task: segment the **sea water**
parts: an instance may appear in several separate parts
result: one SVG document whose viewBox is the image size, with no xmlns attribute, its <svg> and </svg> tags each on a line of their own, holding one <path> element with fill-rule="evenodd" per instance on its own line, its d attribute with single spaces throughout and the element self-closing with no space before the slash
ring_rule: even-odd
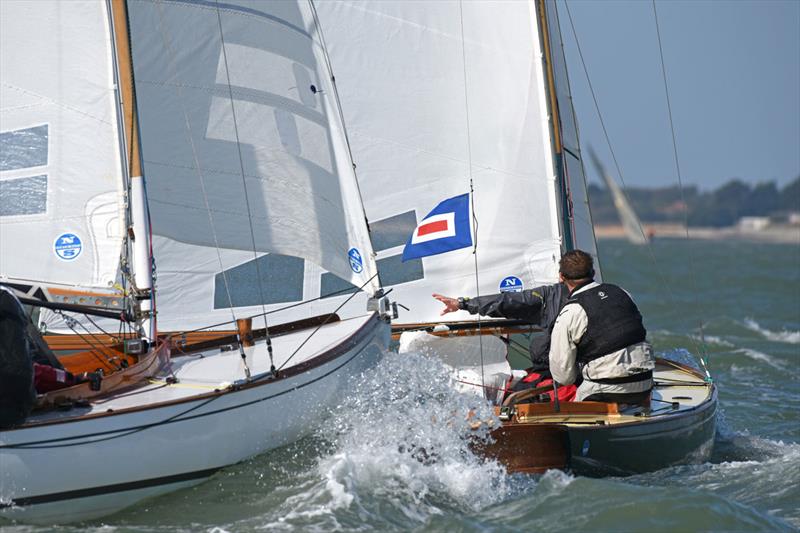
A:
<svg viewBox="0 0 800 533">
<path fill-rule="evenodd" d="M 341 399 L 325 429 L 301 441 L 224 470 L 202 485 L 148 501 L 102 520 L 56 529 L 64 531 L 305 531 L 521 531 L 598 530 L 603 531 L 798 530 L 800 520 L 800 247 L 793 245 L 655 239 L 650 249 L 612 240 L 599 241 L 604 280 L 621 284 L 633 294 L 643 313 L 651 340 L 658 354 L 683 360 L 705 353 L 721 399 L 714 454 L 708 463 L 674 467 L 634 477 L 591 479 L 556 471 L 536 476 L 507 474 L 499 464 L 474 456 L 465 438 L 471 431 L 462 414 L 473 409 L 477 418 L 491 418 L 491 410 L 472 395 L 458 392 L 447 369 L 430 354 L 388 354 L 379 366 L 354 384 L 352 393 Z M 41 528 L 3 524 L 5 530 L 37 531 Z"/>
</svg>

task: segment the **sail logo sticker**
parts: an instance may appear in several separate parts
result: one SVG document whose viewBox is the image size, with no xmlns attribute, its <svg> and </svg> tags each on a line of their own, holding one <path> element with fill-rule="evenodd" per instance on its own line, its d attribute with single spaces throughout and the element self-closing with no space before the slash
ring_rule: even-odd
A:
<svg viewBox="0 0 800 533">
<path fill-rule="evenodd" d="M 499 285 L 499 292 L 520 292 L 525 288 L 521 279 L 515 276 L 508 276 L 501 281 Z"/>
<path fill-rule="evenodd" d="M 65 233 L 56 238 L 54 245 L 54 253 L 62 260 L 67 261 L 71 261 L 77 258 L 82 251 L 82 244 L 81 240 L 77 235 L 70 233 Z"/>
<path fill-rule="evenodd" d="M 361 273 L 363 270 L 363 260 L 361 255 L 357 248 L 352 248 L 348 251 L 348 255 L 351 269 L 356 273 Z"/>
</svg>

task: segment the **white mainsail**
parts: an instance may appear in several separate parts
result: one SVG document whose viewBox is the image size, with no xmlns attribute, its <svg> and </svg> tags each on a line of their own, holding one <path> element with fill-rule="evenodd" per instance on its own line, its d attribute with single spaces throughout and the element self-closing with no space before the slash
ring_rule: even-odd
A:
<svg viewBox="0 0 800 533">
<path fill-rule="evenodd" d="M 379 288 L 374 258 L 328 65 L 310 4 L 302 2 L 227 1 L 223 3 L 141 0 L 129 2 L 130 26 L 144 168 L 157 264 L 158 317 L 160 329 L 177 329 L 229 320 L 232 306 L 239 317 L 259 313 L 263 303 L 268 310 L 318 295 L 302 283 L 304 271 L 321 268 L 372 294 Z M 312 313 L 314 306 L 299 308 L 283 318 Z"/>
<path fill-rule="evenodd" d="M 452 296 L 495 293 L 509 285 L 517 289 L 557 282 L 557 266 L 562 250 L 578 246 L 596 254 L 568 87 L 557 93 L 562 121 L 571 123 L 559 138 L 569 150 L 554 149 L 550 118 L 548 85 L 535 2 L 380 2 L 320 2 L 317 7 L 337 80 L 384 286 L 394 287 L 393 298 L 411 308 L 396 323 L 440 321 L 441 304 L 430 297 L 433 291 Z M 442 254 L 400 263 L 402 248 L 415 226 L 440 201 L 469 191 L 471 179 L 474 187 L 474 215 L 477 220 L 476 246 Z M 566 167 L 568 191 L 561 185 L 559 165 Z M 562 56 L 555 66 L 556 76 L 566 77 Z M 449 315 L 448 320 L 471 320 L 465 312 Z"/>
<path fill-rule="evenodd" d="M 110 21 L 106 2 L 75 0 L 66 5 L 58 0 L 11 0 L 0 2 L 0 226 L 0 282 L 42 282 L 84 289 L 107 289 L 117 281 L 125 231 L 125 189 L 118 118 Z"/>
</svg>

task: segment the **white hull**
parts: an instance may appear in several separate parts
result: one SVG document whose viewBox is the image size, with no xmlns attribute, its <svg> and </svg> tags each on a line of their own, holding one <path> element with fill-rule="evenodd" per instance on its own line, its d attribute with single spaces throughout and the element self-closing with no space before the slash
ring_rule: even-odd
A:
<svg viewBox="0 0 800 533">
<path fill-rule="evenodd" d="M 215 391 L 211 385 L 193 387 L 190 375 L 213 356 L 191 359 L 175 371 L 181 381 L 178 385 L 151 384 L 142 394 L 149 398 L 170 390 L 183 399 L 116 410 L 113 414 L 100 411 L 60 419 L 55 417 L 0 433 L 0 486 L 1 516 L 36 523 L 60 523 L 94 518 L 115 512 L 140 500 L 201 482 L 223 467 L 291 442 L 315 430 L 330 406 L 334 406 L 350 387 L 350 382 L 379 359 L 389 340 L 389 325 L 374 316 L 359 318 L 336 344 L 326 346 L 324 337 L 311 357 L 301 357 L 278 378 L 254 381 L 236 390 Z M 308 335 L 308 331 L 287 335 L 296 341 Z M 235 351 L 225 358 L 230 364 L 238 355 Z M 116 402 L 131 401 L 129 397 Z"/>
</svg>

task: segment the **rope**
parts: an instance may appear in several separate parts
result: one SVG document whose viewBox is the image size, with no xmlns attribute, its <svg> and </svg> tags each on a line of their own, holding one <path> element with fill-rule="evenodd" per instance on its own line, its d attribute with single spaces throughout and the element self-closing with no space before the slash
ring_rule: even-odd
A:
<svg viewBox="0 0 800 533">
<path fill-rule="evenodd" d="M 570 25 L 580 60 L 598 118 L 618 176 L 622 185 L 622 191 L 629 203 L 630 199 L 627 193 L 627 186 L 619 163 L 611 142 L 610 138 L 599 104 L 598 99 L 589 75 L 575 27 L 568 1 L 564 0 Z M 665 274 L 655 256 L 652 244 L 648 241 L 645 247 L 661 282 L 660 287 L 662 294 L 666 293 L 667 297 L 673 306 L 678 305 L 672 293 L 664 290 L 668 285 Z M 684 200 L 684 193 L 679 171 L 678 179 L 682 202 L 685 210 L 687 239 L 688 239 L 688 209 Z M 701 345 L 694 341 L 695 347 L 702 355 L 705 351 L 703 340 Z M 677 163 L 677 150 L 675 142 L 675 135 L 673 130 L 673 148 L 675 152 L 675 158 Z M 664 81 L 666 89 L 666 75 L 664 70 L 662 54 L 662 72 L 664 72 Z M 641 223 L 637 221 L 640 231 L 645 235 Z M 705 369 L 705 363 L 701 354 L 700 359 Z M 672 117 L 670 109 L 670 124 L 672 127 Z M 659 49 L 661 49 L 661 42 L 659 37 Z M 692 274 L 695 268 L 691 264 Z M 696 286 L 694 292 L 697 299 Z"/>
<path fill-rule="evenodd" d="M 175 87 L 184 117 L 185 124 L 192 153 L 193 160 L 197 173 L 215 247 L 232 318 L 232 322 L 235 323 L 236 317 L 233 308 L 232 300 L 227 277 L 220 251 L 219 243 L 213 216 L 205 186 L 205 182 L 193 136 L 192 128 L 184 102 L 182 87 L 182 83 L 176 83 Z M 163 26 L 163 16 L 161 2 L 156 2 L 156 8 L 159 18 L 159 28 L 164 46 L 170 57 L 173 70 L 172 74 L 178 79 L 177 73 L 175 53 L 170 43 Z"/>
<path fill-rule="evenodd" d="M 216 9 L 223 59 L 225 67 L 226 79 L 231 107 L 231 111 L 237 148 L 248 219 L 252 247 L 261 304 L 265 327 L 265 337 L 271 368 L 274 372 L 273 349 L 269 333 L 263 288 L 263 284 L 255 241 L 253 224 L 244 166 L 235 107 L 225 43 L 224 34 L 218 0 L 216 0 Z M 245 371 L 248 379 L 250 378 L 250 370 L 246 362 L 246 358 L 241 339 L 239 339 L 240 354 L 245 367 Z"/>
<path fill-rule="evenodd" d="M 85 342 L 89 349 L 87 351 L 98 361 L 102 364 L 109 364 L 117 368 L 115 369 L 120 371 L 122 367 L 114 363 L 112 359 L 108 357 L 102 352 L 97 352 L 98 345 L 93 343 L 92 341 L 81 334 L 74 326 L 79 324 L 95 341 L 99 341 L 88 329 L 75 319 L 65 314 L 60 310 L 53 310 L 54 313 L 61 316 L 69 329 L 78 336 L 81 340 Z M 97 343 L 101 345 L 103 343 Z"/>
<path fill-rule="evenodd" d="M 655 0 L 652 0 L 652 5 L 658 41 L 659 55 L 670 126 L 674 159 L 681 197 L 681 201 L 684 209 L 684 221 L 687 243 L 689 240 L 689 235 L 688 206 L 685 200 L 684 191 L 676 141 L 676 137 L 668 85 L 659 24 L 656 4 Z M 701 340 L 701 352 L 700 361 L 702 364 L 708 380 L 710 380 L 711 376 L 707 367 L 706 360 L 708 356 L 706 348 L 702 318 L 699 322 L 699 328 Z M 700 310 L 700 304 L 697 287 L 693 255 L 689 246 L 689 258 L 691 278 L 696 308 Z"/>
<path fill-rule="evenodd" d="M 376 273 L 367 280 L 358 290 L 352 294 L 334 310 L 334 312 L 312 331 L 310 335 L 304 340 L 278 369 L 278 372 L 285 367 L 289 362 L 300 350 L 323 326 L 327 324 L 332 317 L 334 315 L 363 289 L 367 285 L 379 275 Z"/>
<path fill-rule="evenodd" d="M 565 0 L 565 4 L 572 32 L 574 38 L 585 77 L 593 99 L 594 107 L 599 119 L 604 136 L 622 186 L 622 191 L 627 201 L 632 204 L 627 193 L 627 187 L 615 152 L 613 148 L 607 128 L 601 112 L 599 104 L 584 58 L 569 6 L 569 3 Z M 661 288 L 669 286 L 665 276 L 659 265 L 654 253 L 652 246 L 648 239 L 646 246 L 651 260 L 661 281 Z M 666 292 L 672 304 L 676 304 L 672 293 Z M 637 224 L 642 235 L 645 236 L 645 232 L 639 220 Z"/>
<path fill-rule="evenodd" d="M 474 268 L 476 291 L 476 298 L 480 298 L 480 288 L 477 249 L 478 245 L 478 220 L 475 211 L 475 202 L 474 185 L 472 169 L 471 134 L 469 107 L 468 80 L 466 62 L 466 52 L 463 17 L 463 1 L 459 0 L 460 29 L 461 35 L 462 59 L 462 65 L 464 85 L 464 94 L 467 148 L 470 197 L 472 213 L 473 236 L 474 240 L 473 249 Z M 482 326 L 481 322 L 480 313 L 477 316 L 477 323 L 481 368 L 481 383 L 485 384 L 484 367 L 484 355 L 481 330 Z"/>
<path fill-rule="evenodd" d="M 304 305 L 327 298 L 348 292 L 352 290 L 350 287 L 308 300 L 303 301 L 266 312 L 265 314 L 271 314 L 276 313 Z M 175 332 L 176 335 L 180 334 L 180 335 L 202 331 L 230 324 L 236 323 L 236 320 L 222 322 L 190 330 L 184 330 Z M 256 314 L 245 318 L 256 318 L 261 316 L 261 314 Z M 359 291 L 355 291 L 356 295 Z"/>
<path fill-rule="evenodd" d="M 456 382 L 485 389 L 489 389 L 497 391 L 511 392 L 511 389 L 504 387 L 498 387 L 482 384 L 475 383 L 463 380 L 455 379 Z"/>
<path fill-rule="evenodd" d="M 316 29 L 320 39 L 320 44 L 328 73 L 330 78 L 332 88 L 336 104 L 336 108 L 341 122 L 341 132 L 342 132 L 355 179 L 355 184 L 363 214 L 367 226 L 368 234 L 370 231 L 369 222 L 364 204 L 356 171 L 356 165 L 354 159 L 347 129 L 345 125 L 345 118 L 343 113 L 340 99 L 326 43 L 315 5 L 314 0 L 308 0 L 310 6 Z"/>
</svg>

